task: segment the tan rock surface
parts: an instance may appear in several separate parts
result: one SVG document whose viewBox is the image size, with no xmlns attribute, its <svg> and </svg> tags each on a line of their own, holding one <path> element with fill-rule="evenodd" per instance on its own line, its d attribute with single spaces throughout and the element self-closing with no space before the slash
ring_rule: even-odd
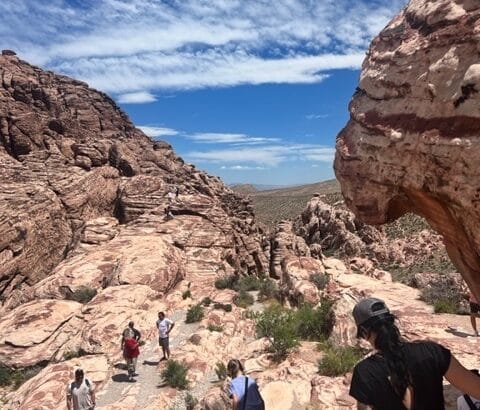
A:
<svg viewBox="0 0 480 410">
<path fill-rule="evenodd" d="M 347 204 L 363 222 L 374 224 L 381 224 L 395 219 L 408 211 L 421 215 L 443 236 L 448 253 L 471 288 L 480 298 L 480 215 L 478 185 L 478 160 L 480 149 L 479 86 L 478 67 L 478 23 L 480 19 L 480 4 L 467 0 L 441 0 L 434 2 L 426 0 L 412 0 L 404 10 L 395 18 L 388 25 L 372 43 L 363 66 L 359 87 L 350 105 L 351 120 L 337 138 L 335 169 Z"/>
</svg>

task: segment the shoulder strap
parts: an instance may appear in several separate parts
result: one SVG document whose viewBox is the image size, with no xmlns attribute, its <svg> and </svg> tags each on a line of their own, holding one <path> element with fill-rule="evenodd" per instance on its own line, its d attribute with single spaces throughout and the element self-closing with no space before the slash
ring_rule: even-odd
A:
<svg viewBox="0 0 480 410">
<path fill-rule="evenodd" d="M 85 382 L 87 387 L 90 388 L 90 384 L 89 380 L 85 378 Z"/>
<path fill-rule="evenodd" d="M 471 410 L 477 410 L 477 408 L 473 402 L 471 398 L 468 394 L 464 394 L 463 396 L 466 402 Z"/>
<path fill-rule="evenodd" d="M 247 401 L 248 391 L 248 378 L 249 377 L 245 376 L 245 388 L 244 397 L 243 406 L 243 410 L 246 410 Z"/>
<path fill-rule="evenodd" d="M 72 382 L 70 386 L 70 393 L 73 393 L 73 390 L 75 382 Z"/>
</svg>

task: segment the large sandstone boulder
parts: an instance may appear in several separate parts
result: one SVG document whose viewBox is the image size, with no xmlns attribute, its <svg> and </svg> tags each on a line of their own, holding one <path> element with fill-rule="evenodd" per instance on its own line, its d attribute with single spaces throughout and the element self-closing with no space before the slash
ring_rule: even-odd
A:
<svg viewBox="0 0 480 410">
<path fill-rule="evenodd" d="M 478 160 L 480 153 L 480 80 L 478 60 L 479 45 L 478 26 L 480 19 L 480 3 L 469 0 L 411 0 L 407 7 L 388 25 L 372 43 L 363 66 L 359 87 L 350 105 L 351 120 L 338 136 L 335 169 L 347 204 L 362 221 L 371 224 L 382 224 L 393 220 L 410 211 L 422 216 L 442 235 L 449 255 L 473 291 L 480 299 L 480 222 Z"/>
</svg>

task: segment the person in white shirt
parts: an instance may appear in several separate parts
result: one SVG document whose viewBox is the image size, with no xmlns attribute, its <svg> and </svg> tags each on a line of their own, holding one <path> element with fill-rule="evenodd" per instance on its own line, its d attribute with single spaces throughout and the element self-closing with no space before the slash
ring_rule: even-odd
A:
<svg viewBox="0 0 480 410">
<path fill-rule="evenodd" d="M 67 406 L 68 410 L 93 410 L 95 407 L 95 399 L 94 386 L 88 379 L 84 377 L 84 373 L 82 369 L 77 369 L 75 372 L 75 380 L 68 385 L 66 394 Z"/>
<path fill-rule="evenodd" d="M 156 323 L 157 328 L 159 332 L 159 346 L 161 346 L 163 351 L 163 358 L 160 360 L 166 360 L 170 357 L 169 338 L 169 334 L 174 326 L 174 322 L 167 318 L 166 317 L 164 312 L 158 312 L 158 319 Z"/>
<path fill-rule="evenodd" d="M 480 409 L 480 399 L 475 398 L 466 394 L 463 395 L 458 397 L 457 402 L 457 410 L 476 410 Z M 470 371 L 480 377 L 479 370 L 475 369 L 470 370 Z"/>
</svg>

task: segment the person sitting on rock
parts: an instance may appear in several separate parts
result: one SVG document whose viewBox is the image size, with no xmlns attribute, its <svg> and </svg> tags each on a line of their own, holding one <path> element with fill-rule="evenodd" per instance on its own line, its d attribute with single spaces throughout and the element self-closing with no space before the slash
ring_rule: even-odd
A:
<svg viewBox="0 0 480 410">
<path fill-rule="evenodd" d="M 480 399 L 477 399 L 466 394 L 463 395 L 458 397 L 457 402 L 457 410 L 479 410 L 480 408 Z M 469 370 L 478 377 L 480 377 L 480 375 L 479 370 L 475 369 Z"/>
<path fill-rule="evenodd" d="M 231 359 L 227 365 L 227 371 L 232 380 L 230 381 L 229 388 L 230 397 L 232 401 L 233 410 L 265 410 L 265 405 L 261 396 L 256 383 L 254 379 L 250 378 L 244 374 L 244 369 L 240 361 L 236 359 Z"/>
<path fill-rule="evenodd" d="M 173 218 L 173 214 L 170 205 L 167 205 L 164 211 L 165 215 L 165 219 L 168 220 L 174 219 Z"/>
<path fill-rule="evenodd" d="M 169 334 L 175 325 L 174 322 L 167 318 L 166 317 L 164 312 L 158 312 L 158 319 L 156 323 L 156 326 L 159 332 L 159 344 L 162 348 L 163 354 L 162 360 L 167 360 L 170 356 L 169 338 Z"/>
<path fill-rule="evenodd" d="M 138 357 L 140 353 L 139 350 L 139 344 L 137 340 L 129 334 L 128 334 L 126 340 L 125 338 L 123 345 L 124 347 L 123 354 L 127 364 L 128 380 L 133 382 L 133 378 L 136 373 L 136 366 Z"/>
<path fill-rule="evenodd" d="M 90 410 L 94 409 L 95 405 L 95 399 L 94 386 L 88 379 L 84 377 L 84 371 L 80 368 L 75 370 L 75 380 L 67 386 L 66 400 L 67 408 L 69 410 Z"/>
<path fill-rule="evenodd" d="M 434 342 L 426 341 L 407 342 L 401 338 L 400 333 L 394 322 L 395 318 L 381 299 L 368 298 L 359 302 L 352 311 L 357 328 L 357 337 L 365 339 L 376 349 L 376 353 L 363 360 L 354 367 L 349 394 L 357 400 L 357 409 L 394 410 L 414 409 L 419 410 L 445 410 L 442 381 L 444 376 L 449 382 L 460 390 L 474 397 L 480 397 L 480 380 L 461 365 L 448 349 Z"/>
<path fill-rule="evenodd" d="M 473 330 L 474 330 L 474 335 L 478 337 L 479 335 L 479 331 L 478 333 L 476 322 L 476 318 L 480 318 L 480 304 L 473 293 L 471 291 L 469 295 L 470 311 L 470 318 Z"/>
</svg>

